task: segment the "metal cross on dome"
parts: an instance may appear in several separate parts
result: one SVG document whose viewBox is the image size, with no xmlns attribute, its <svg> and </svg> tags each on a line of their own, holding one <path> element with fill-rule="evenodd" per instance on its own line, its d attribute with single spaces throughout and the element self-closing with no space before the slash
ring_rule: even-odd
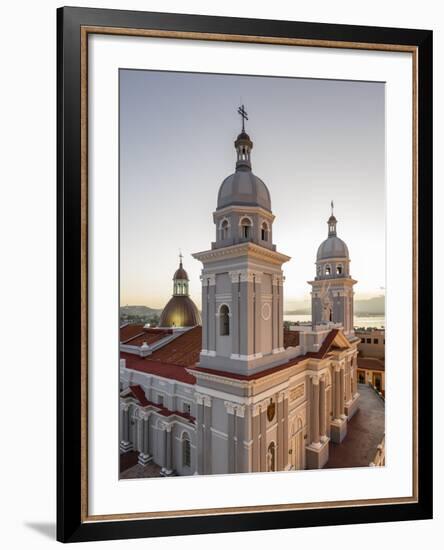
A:
<svg viewBox="0 0 444 550">
<path fill-rule="evenodd" d="M 248 120 L 248 114 L 245 109 L 244 105 L 242 103 L 242 105 L 238 107 L 238 113 L 242 118 L 242 132 L 245 132 L 245 125 L 244 127 L 245 120 Z"/>
</svg>

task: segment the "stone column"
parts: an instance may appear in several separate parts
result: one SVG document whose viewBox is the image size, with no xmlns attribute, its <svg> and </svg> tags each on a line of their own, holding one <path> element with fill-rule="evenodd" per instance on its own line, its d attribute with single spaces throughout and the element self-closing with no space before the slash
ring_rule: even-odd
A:
<svg viewBox="0 0 444 550">
<path fill-rule="evenodd" d="M 288 441 L 289 437 L 288 432 L 288 394 L 284 392 L 283 409 L 283 469 L 287 468 L 288 462 Z"/>
<path fill-rule="evenodd" d="M 266 405 L 261 406 L 260 419 L 260 471 L 264 473 L 267 469 L 266 458 L 267 460 L 266 437 Z"/>
<path fill-rule="evenodd" d="M 252 407 L 252 472 L 260 472 L 260 408 L 257 404 Z"/>
<path fill-rule="evenodd" d="M 211 445 L 212 441 L 211 426 L 212 426 L 211 411 L 211 398 L 208 396 L 204 396 L 204 422 L 205 426 L 204 430 L 205 434 L 204 443 L 204 474 L 212 474 L 212 463 L 211 459 L 212 453 Z"/>
<path fill-rule="evenodd" d="M 278 347 L 280 351 L 284 350 L 283 333 L 283 309 L 284 305 L 283 286 L 283 278 L 281 275 L 279 278 L 278 290 L 279 294 L 278 313 L 278 321 L 277 325 L 278 335 Z"/>
<path fill-rule="evenodd" d="M 278 326 L 279 326 L 278 319 L 278 301 L 277 297 L 278 291 L 277 287 L 278 283 L 278 278 L 275 274 L 272 277 L 272 350 L 277 350 L 279 346 L 278 343 L 278 337 L 279 333 Z"/>
<path fill-rule="evenodd" d="M 209 347 L 209 322 L 210 322 L 208 314 L 208 302 L 209 298 L 208 291 L 209 288 L 208 283 L 208 278 L 204 275 L 201 276 L 202 282 L 202 349 L 208 351 Z"/>
<path fill-rule="evenodd" d="M 237 357 L 240 353 L 240 307 L 240 271 L 233 271 L 229 273 L 231 280 L 231 297 L 232 295 L 231 310 L 230 329 L 232 341 L 232 354 Z"/>
<path fill-rule="evenodd" d="M 139 421 L 141 424 L 141 429 L 142 439 L 140 447 L 140 452 L 138 456 L 138 463 L 143 466 L 144 466 L 152 460 L 152 458 L 149 453 L 149 416 L 145 413 L 143 417 Z"/>
<path fill-rule="evenodd" d="M 320 441 L 319 426 L 319 377 L 316 375 L 311 377 L 312 387 L 312 392 L 311 415 L 311 440 L 314 445 L 319 445 Z"/>
<path fill-rule="evenodd" d="M 204 446 L 205 442 L 204 433 L 204 414 L 203 396 L 200 394 L 196 394 L 197 412 L 196 416 L 197 428 L 197 474 L 204 474 Z"/>
<path fill-rule="evenodd" d="M 253 354 L 262 356 L 261 337 L 261 319 L 262 321 L 261 312 L 262 305 L 261 298 L 261 279 L 260 274 L 255 273 L 253 276 L 253 295 L 254 313 L 253 311 L 254 319 L 253 348 Z"/>
<path fill-rule="evenodd" d="M 235 473 L 235 450 L 234 446 L 235 428 L 235 404 L 229 401 L 225 401 L 225 406 L 227 414 L 228 426 L 228 433 L 227 435 L 228 439 L 227 441 L 228 473 Z"/>
<path fill-rule="evenodd" d="M 172 466 L 173 462 L 172 451 L 172 426 L 167 424 L 166 429 L 166 467 L 165 472 L 167 475 L 172 473 L 173 468 Z"/>
<path fill-rule="evenodd" d="M 149 456 L 149 416 L 148 414 L 144 419 L 144 424 L 143 428 L 144 432 L 144 440 L 143 453 Z"/>
<path fill-rule="evenodd" d="M 247 423 L 247 419 L 245 416 L 245 405 L 238 404 L 235 408 L 235 472 L 249 472 L 247 460 L 248 458 L 248 453 L 243 442 L 250 440 L 250 435 Z"/>
<path fill-rule="evenodd" d="M 276 471 L 281 471 L 283 468 L 283 406 L 283 393 L 278 394 L 277 407 L 277 442 Z"/>
<path fill-rule="evenodd" d="M 335 365 L 334 376 L 334 417 L 335 419 L 339 419 L 341 414 L 340 409 L 340 367 Z"/>
<path fill-rule="evenodd" d="M 125 403 L 120 405 L 120 452 L 125 453 L 131 450 L 133 446 L 129 439 L 129 405 Z"/>
<path fill-rule="evenodd" d="M 345 368 L 346 367 L 342 366 L 340 372 L 340 416 L 343 417 L 345 409 L 344 408 L 345 403 L 344 402 L 345 382 Z"/>
<path fill-rule="evenodd" d="M 161 445 L 163 456 L 163 461 L 162 459 L 163 464 L 161 469 L 161 473 L 164 473 L 167 468 L 167 446 L 166 425 L 162 424 L 160 426 L 161 441 Z"/>
<path fill-rule="evenodd" d="M 240 296 L 239 305 L 240 311 L 239 320 L 239 355 L 244 356 L 249 356 L 252 352 L 252 343 L 253 339 L 251 330 L 249 330 L 249 323 L 252 318 L 252 311 L 253 307 L 252 300 L 252 284 L 248 282 L 249 274 L 246 272 L 241 272 L 240 277 Z"/>
<path fill-rule="evenodd" d="M 123 412 L 123 441 L 128 442 L 129 440 L 129 409 L 124 407 Z"/>
<path fill-rule="evenodd" d="M 351 386 L 352 374 L 351 358 L 349 357 L 347 360 L 347 366 L 348 366 L 346 379 L 345 382 L 345 387 L 346 401 L 347 403 L 351 400 L 352 396 Z"/>
<path fill-rule="evenodd" d="M 216 276 L 213 274 L 206 276 L 208 283 L 208 318 L 209 326 L 208 324 L 209 331 L 208 340 L 209 342 L 208 347 L 208 351 L 213 352 L 214 355 L 216 351 L 216 332 L 217 328 L 216 309 Z"/>
<path fill-rule="evenodd" d="M 319 389 L 319 399 L 320 399 L 319 403 L 320 411 L 320 433 L 321 441 L 324 441 L 326 437 L 326 428 L 327 430 L 326 423 L 326 385 L 325 378 L 323 375 L 320 380 Z"/>
</svg>

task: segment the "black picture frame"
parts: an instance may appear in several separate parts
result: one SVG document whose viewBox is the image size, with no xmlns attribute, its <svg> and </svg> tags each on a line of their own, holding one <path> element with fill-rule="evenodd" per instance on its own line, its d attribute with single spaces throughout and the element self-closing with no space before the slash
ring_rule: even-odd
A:
<svg viewBox="0 0 444 550">
<path fill-rule="evenodd" d="M 425 519 L 432 518 L 432 223 L 432 31 L 269 20 L 246 19 L 193 15 L 84 8 L 64 7 L 57 10 L 57 135 L 58 224 L 57 261 L 58 276 L 57 337 L 58 346 L 57 415 L 57 540 L 68 542 L 287 528 Z M 83 26 L 192 32 L 392 45 L 407 45 L 417 48 L 417 169 L 418 189 L 417 212 L 418 247 L 417 308 L 419 373 L 417 387 L 418 487 L 417 502 L 329 508 L 256 512 L 245 514 L 229 514 L 108 521 L 90 521 L 83 518 L 81 486 L 84 481 L 81 468 L 82 412 L 81 364 L 82 344 L 81 241 L 81 46 L 81 30 Z"/>
</svg>

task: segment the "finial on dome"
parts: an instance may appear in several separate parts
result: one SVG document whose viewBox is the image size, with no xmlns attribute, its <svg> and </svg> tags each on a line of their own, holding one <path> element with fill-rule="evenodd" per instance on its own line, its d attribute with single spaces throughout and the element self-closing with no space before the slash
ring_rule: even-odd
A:
<svg viewBox="0 0 444 550">
<path fill-rule="evenodd" d="M 240 116 L 242 117 L 242 133 L 245 133 L 245 120 L 248 120 L 248 114 L 245 109 L 245 106 L 242 104 L 243 105 L 239 106 L 237 111 Z"/>
<path fill-rule="evenodd" d="M 179 253 L 180 267 L 181 268 L 183 267 L 182 263 L 183 257 L 181 250 L 182 249 L 179 249 Z"/>
<path fill-rule="evenodd" d="M 331 216 L 334 216 L 334 203 L 332 199 L 331 202 Z"/>
<path fill-rule="evenodd" d="M 242 105 L 238 107 L 237 113 L 242 117 L 242 131 L 238 136 L 234 144 L 237 152 L 236 171 L 251 171 L 251 149 L 253 148 L 253 144 L 249 136 L 245 131 L 245 120 L 248 120 L 248 114 L 245 109 L 245 107 L 242 103 Z"/>
</svg>

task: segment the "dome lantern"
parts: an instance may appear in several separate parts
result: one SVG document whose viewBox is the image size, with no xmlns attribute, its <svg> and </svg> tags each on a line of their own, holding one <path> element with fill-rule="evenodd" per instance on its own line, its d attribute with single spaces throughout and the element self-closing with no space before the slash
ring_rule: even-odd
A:
<svg viewBox="0 0 444 550">
<path fill-rule="evenodd" d="M 190 327 L 198 325 L 201 323 L 200 315 L 196 306 L 189 296 L 189 278 L 187 273 L 183 267 L 183 257 L 180 252 L 179 259 L 180 259 L 179 266 L 173 277 L 173 295 L 164 308 L 160 317 L 159 326 L 164 327 Z"/>
</svg>

